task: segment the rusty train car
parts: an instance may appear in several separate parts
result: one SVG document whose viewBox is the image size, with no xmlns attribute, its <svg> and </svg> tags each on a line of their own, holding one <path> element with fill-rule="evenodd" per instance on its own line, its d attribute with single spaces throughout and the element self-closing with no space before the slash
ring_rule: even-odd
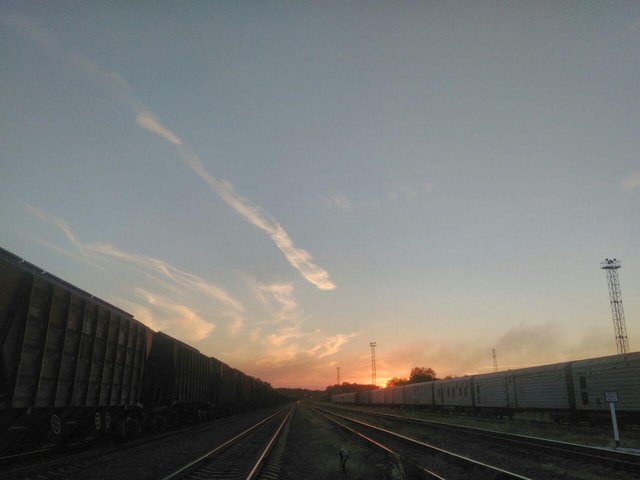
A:
<svg viewBox="0 0 640 480">
<path fill-rule="evenodd" d="M 171 426 L 209 420 L 223 415 L 282 402 L 284 398 L 268 385 L 161 332 L 155 332 L 121 309 L 84 291 L 0 248 L 0 452 L 23 450 L 61 442 L 71 436 L 98 437 L 112 432 L 124 437 L 133 436 L 146 429 L 161 430 Z"/>
<path fill-rule="evenodd" d="M 615 407 L 620 424 L 640 425 L 640 351 L 624 354 L 483 374 L 406 385 L 365 392 L 339 394 L 332 397 L 332 402 L 377 405 L 395 405 L 489 416 L 512 416 L 518 412 L 536 412 L 546 414 L 555 420 L 569 422 L 588 421 L 592 423 L 610 422 L 610 409 L 606 394 L 614 394 L 617 399 Z"/>
</svg>

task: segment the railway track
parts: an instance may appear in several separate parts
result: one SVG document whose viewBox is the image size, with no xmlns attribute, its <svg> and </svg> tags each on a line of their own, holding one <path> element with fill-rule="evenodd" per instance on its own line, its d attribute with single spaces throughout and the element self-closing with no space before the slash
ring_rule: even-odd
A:
<svg viewBox="0 0 640 480">
<path fill-rule="evenodd" d="M 272 479 L 278 478 L 278 459 L 268 462 L 270 454 L 283 433 L 294 410 L 296 405 L 284 408 L 264 419 L 198 458 L 183 466 L 162 479 L 165 480 L 195 480 L 214 479 L 237 480 Z"/>
<path fill-rule="evenodd" d="M 10 480 L 44 479 L 50 478 L 76 480 L 80 478 L 135 478 L 137 473 L 123 465 L 119 470 L 97 474 L 96 465 L 104 465 L 105 461 L 110 464 L 130 463 L 130 459 L 137 458 L 138 472 L 144 471 L 142 459 L 147 459 L 156 451 L 166 448 L 165 444 L 183 445 L 185 436 L 191 437 L 213 435 L 214 442 L 222 443 L 230 436 L 215 432 L 237 432 L 236 423 L 245 424 L 244 428 L 265 417 L 258 412 L 254 413 L 255 419 L 244 419 L 244 413 L 223 418 L 202 424 L 182 428 L 122 443 L 117 443 L 95 448 L 85 448 L 78 444 L 79 450 L 69 450 L 67 445 L 2 457 L 0 464 L 0 478 Z M 171 467 L 166 470 L 161 466 L 157 469 L 163 473 L 151 474 L 160 477 L 171 471 Z M 178 457 L 187 453 L 177 451 L 173 456 Z M 171 466 L 180 465 L 180 459 Z M 205 449 L 198 449 L 200 453 Z"/>
<path fill-rule="evenodd" d="M 520 456 L 542 463 L 554 462 L 560 464 L 570 462 L 578 472 L 599 468 L 605 478 L 636 478 L 640 470 L 640 456 L 614 450 L 586 446 L 533 437 L 505 433 L 471 427 L 450 424 L 358 409 L 341 407 L 333 407 L 338 410 L 381 419 L 397 423 L 411 424 L 436 430 L 441 433 L 452 434 L 463 439 L 462 444 L 476 443 L 492 448 L 496 451 L 502 450 L 508 455 L 516 457 Z"/>
<path fill-rule="evenodd" d="M 370 445 L 383 450 L 420 473 L 426 478 L 442 480 L 455 479 L 476 479 L 525 480 L 529 478 L 505 469 L 472 459 L 390 430 L 383 428 L 315 406 L 311 408 L 321 416 L 360 438 Z"/>
</svg>

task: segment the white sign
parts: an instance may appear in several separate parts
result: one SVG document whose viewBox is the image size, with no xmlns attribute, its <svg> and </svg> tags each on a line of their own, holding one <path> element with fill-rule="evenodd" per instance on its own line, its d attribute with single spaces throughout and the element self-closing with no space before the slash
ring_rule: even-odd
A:
<svg viewBox="0 0 640 480">
<path fill-rule="evenodd" d="M 606 402 L 616 402 L 618 401 L 618 397 L 617 392 L 605 392 L 605 398 Z"/>
</svg>

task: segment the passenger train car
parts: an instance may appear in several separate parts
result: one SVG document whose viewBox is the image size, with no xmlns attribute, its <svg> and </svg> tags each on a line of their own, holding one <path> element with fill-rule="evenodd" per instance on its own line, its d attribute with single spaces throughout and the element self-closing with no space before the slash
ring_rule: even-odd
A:
<svg viewBox="0 0 640 480">
<path fill-rule="evenodd" d="M 0 452 L 28 449 L 59 442 L 70 435 L 98 436 L 113 432 L 125 437 L 137 434 L 144 429 L 161 430 L 169 426 L 196 422 L 239 411 L 275 404 L 283 401 L 283 397 L 266 384 L 161 332 L 155 332 L 124 311 L 56 277 L 0 248 Z"/>
<path fill-rule="evenodd" d="M 605 396 L 606 392 L 616 393 L 617 399 L 615 407 L 620 424 L 640 424 L 640 352 L 619 355 L 469 376 L 387 388 L 368 392 L 339 394 L 332 397 L 332 402 L 378 405 L 401 405 L 486 415 L 512 416 L 517 412 L 545 412 L 556 420 L 600 422 L 610 419 L 610 408 Z"/>
</svg>

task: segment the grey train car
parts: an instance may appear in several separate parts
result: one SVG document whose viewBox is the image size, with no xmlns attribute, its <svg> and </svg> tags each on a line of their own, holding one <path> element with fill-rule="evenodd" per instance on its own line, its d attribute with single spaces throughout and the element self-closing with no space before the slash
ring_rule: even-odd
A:
<svg viewBox="0 0 640 480">
<path fill-rule="evenodd" d="M 351 400 L 345 394 L 333 396 L 332 401 L 377 404 L 383 403 L 407 405 L 444 410 L 466 412 L 471 414 L 512 416 L 517 412 L 543 412 L 558 420 L 575 422 L 582 420 L 592 422 L 604 422 L 609 420 L 609 405 L 605 398 L 605 392 L 616 392 L 618 399 L 616 410 L 620 424 L 640 424 L 640 352 L 631 353 L 555 364 L 406 385 L 373 391 L 364 402 L 365 397 Z"/>
<path fill-rule="evenodd" d="M 271 388 L 261 393 L 255 390 L 268 388 L 241 372 L 161 332 L 157 333 L 136 320 L 128 313 L 56 277 L 0 248 L 0 452 L 22 451 L 60 443 L 71 437 L 96 438 L 114 431 L 124 437 L 135 435 L 145 429 L 162 429 L 168 424 L 181 424 L 210 419 L 224 414 L 282 402 L 284 398 Z"/>
<path fill-rule="evenodd" d="M 214 412 L 220 401 L 220 370 L 218 361 L 201 353 L 196 349 L 159 331 L 155 336 L 147 361 L 147 373 L 144 377 L 143 392 L 143 402 L 156 430 L 164 430 L 167 423 L 172 424 L 190 423 L 215 417 Z"/>
<path fill-rule="evenodd" d="M 0 248 L 0 438 L 0 446 L 23 442 L 27 431 L 29 440 L 38 443 L 46 437 L 57 439 L 78 425 L 83 425 L 95 434 L 108 429 L 114 421 L 139 401 L 146 357 L 153 332 L 124 311 L 85 292 Z"/>
</svg>

